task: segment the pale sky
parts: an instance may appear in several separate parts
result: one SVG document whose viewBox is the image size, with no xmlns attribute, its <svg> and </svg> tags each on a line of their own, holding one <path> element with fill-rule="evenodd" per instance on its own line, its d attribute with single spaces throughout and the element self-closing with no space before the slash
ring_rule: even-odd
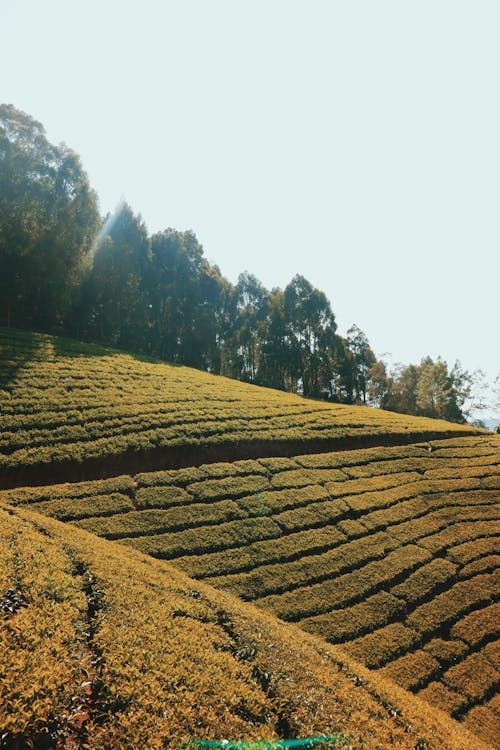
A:
<svg viewBox="0 0 500 750">
<path fill-rule="evenodd" d="M 197 0 L 64 0 L 0 0 L 2 39 L 0 47 L 0 101 L 11 103 L 43 122 L 51 142 L 64 141 L 79 153 L 104 213 L 113 209 L 123 195 L 152 232 L 169 227 L 194 230 L 207 255 L 232 282 L 246 269 L 269 287 L 284 286 L 298 272 L 329 295 L 341 334 L 354 322 L 364 330 L 377 354 L 391 352 L 393 361 L 418 362 L 424 355 L 443 356 L 451 366 L 457 357 L 467 369 L 483 368 L 492 380 L 499 371 L 500 195 L 500 3 L 496 0 Z"/>
</svg>

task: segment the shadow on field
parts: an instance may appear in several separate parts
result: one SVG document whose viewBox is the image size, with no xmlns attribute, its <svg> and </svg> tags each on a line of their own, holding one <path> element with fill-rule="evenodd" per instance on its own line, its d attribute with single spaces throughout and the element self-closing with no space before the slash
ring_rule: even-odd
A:
<svg viewBox="0 0 500 750">
<path fill-rule="evenodd" d="M 51 334 L 50 339 L 53 349 L 53 353 L 55 357 L 61 357 L 80 358 L 106 356 L 122 353 L 98 344 L 84 342 L 57 336 Z"/>
<path fill-rule="evenodd" d="M 122 349 L 109 345 L 87 342 L 75 339 L 60 337 L 51 334 L 50 340 L 53 347 L 54 356 L 81 359 L 88 357 L 101 357 L 126 356 L 131 358 L 138 362 L 152 364 L 167 364 L 173 367 L 180 366 L 170 362 L 154 357 L 148 355 Z"/>
<path fill-rule="evenodd" d="M 44 349 L 49 352 L 51 357 L 76 358 L 80 359 L 89 357 L 108 356 L 122 353 L 111 350 L 99 345 L 79 342 L 49 334 L 4 327 L 0 327 L 0 391 L 12 392 L 14 384 L 19 372 L 33 361 L 43 359 L 43 353 Z M 149 361 L 145 357 L 143 361 Z M 140 361 L 140 357 L 135 357 Z"/>
<path fill-rule="evenodd" d="M 39 354 L 42 344 L 40 337 L 35 334 L 28 332 L 20 332 L 14 329 L 0 328 L 0 391 L 6 391 L 10 393 L 13 389 L 14 384 L 20 371 Z"/>
</svg>

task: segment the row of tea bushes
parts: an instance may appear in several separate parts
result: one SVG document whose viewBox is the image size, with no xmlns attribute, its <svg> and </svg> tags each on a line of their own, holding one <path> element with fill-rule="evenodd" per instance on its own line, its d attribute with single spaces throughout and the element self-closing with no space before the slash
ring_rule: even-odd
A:
<svg viewBox="0 0 500 750">
<path fill-rule="evenodd" d="M 407 416 L 365 407 L 328 404 L 179 366 L 174 366 L 104 348 L 40 334 L 29 334 L 11 329 L 0 329 L 0 468 L 34 467 L 50 464 L 79 463 L 127 453 L 191 447 L 219 447 L 223 459 L 224 447 L 241 444 L 301 442 L 307 448 L 307 442 L 398 435 L 406 440 L 413 435 L 475 431 L 470 426 L 452 425 L 447 422 Z"/>
<path fill-rule="evenodd" d="M 403 691 L 369 673 L 340 652 L 223 593 L 192 580 L 159 561 L 26 510 L 0 507 L 0 638 L 2 645 L 0 692 L 0 723 L 5 747 L 85 747 L 91 750 L 114 747 L 149 748 L 179 747 L 193 739 L 270 740 L 285 736 L 303 737 L 334 733 L 339 747 L 368 750 L 396 747 L 407 750 L 425 746 L 429 750 L 483 750 L 484 744 L 453 722 Z"/>
<path fill-rule="evenodd" d="M 4 500 L 63 518 L 73 518 L 79 526 L 157 557 L 169 559 L 184 571 L 257 604 L 345 648 L 357 658 L 426 697 L 442 694 L 438 704 L 478 730 L 481 715 L 492 737 L 490 688 L 480 698 L 464 685 L 462 693 L 458 678 L 476 653 L 490 660 L 495 637 L 491 607 L 498 595 L 500 454 L 497 435 L 437 441 L 398 447 L 383 447 L 291 458 L 266 458 L 150 473 L 93 483 L 15 490 L 0 493 Z M 479 637 L 465 640 L 459 623 L 474 615 Z"/>
</svg>

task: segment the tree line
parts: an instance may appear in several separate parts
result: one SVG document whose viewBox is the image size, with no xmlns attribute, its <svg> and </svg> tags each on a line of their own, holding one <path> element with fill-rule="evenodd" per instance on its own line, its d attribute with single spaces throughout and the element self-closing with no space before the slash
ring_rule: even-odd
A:
<svg viewBox="0 0 500 750">
<path fill-rule="evenodd" d="M 475 378 L 456 364 L 451 371 L 443 360 L 426 358 L 419 364 L 389 370 L 384 362 L 376 358 L 364 333 L 354 324 L 345 337 L 338 335 L 336 320 L 327 296 L 299 274 L 283 289 L 266 289 L 256 277 L 245 271 L 234 285 L 225 278 L 217 266 L 209 263 L 195 234 L 168 228 L 149 237 L 144 221 L 125 203 L 111 216 L 100 218 L 96 197 L 77 155 L 66 146 L 49 144 L 42 124 L 10 105 L 0 105 L 0 324 L 65 334 L 258 384 L 336 402 L 366 404 L 411 414 L 465 421 Z"/>
</svg>

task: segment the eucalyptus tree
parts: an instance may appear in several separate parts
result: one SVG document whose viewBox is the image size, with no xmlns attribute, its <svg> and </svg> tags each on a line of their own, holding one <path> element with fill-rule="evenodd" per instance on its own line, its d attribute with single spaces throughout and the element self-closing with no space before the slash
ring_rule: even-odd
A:
<svg viewBox="0 0 500 750">
<path fill-rule="evenodd" d="M 269 293 L 256 277 L 245 272 L 239 275 L 237 283 L 233 289 L 233 309 L 234 315 L 231 328 L 231 336 L 228 344 L 231 348 L 231 365 L 233 376 L 252 382 L 256 381 L 260 364 L 262 344 L 265 336 L 265 332 L 270 306 L 270 297 Z"/>
<path fill-rule="evenodd" d="M 204 256 L 202 247 L 193 232 L 181 232 L 170 228 L 151 236 L 150 294 L 152 351 L 167 360 L 217 372 L 220 370 L 220 341 L 223 324 L 226 284 L 217 266 L 211 266 Z"/>
<path fill-rule="evenodd" d="M 435 361 L 430 357 L 424 357 L 418 365 L 412 364 L 404 366 L 398 365 L 388 374 L 384 364 L 377 361 L 370 371 L 371 380 L 368 390 L 370 401 L 374 405 L 401 413 L 442 419 L 462 423 L 471 417 L 474 410 L 481 409 L 483 405 L 477 397 L 482 382 L 480 371 L 472 374 L 462 368 L 458 361 L 451 371 L 446 362 L 439 358 Z"/>
<path fill-rule="evenodd" d="M 262 333 L 262 339 L 260 345 L 260 353 L 259 366 L 256 379 L 258 384 L 282 390 L 291 390 L 291 385 L 289 377 L 290 363 L 290 356 L 287 326 L 284 307 L 284 293 L 280 288 L 274 288 L 269 294 L 269 301 L 266 321 Z"/>
<path fill-rule="evenodd" d="M 354 357 L 345 338 L 338 336 L 336 338 L 336 344 L 332 360 L 332 375 L 329 384 L 329 399 L 336 402 L 351 404 L 354 402 L 355 394 L 355 370 Z"/>
<path fill-rule="evenodd" d="M 330 304 L 325 294 L 312 286 L 310 282 L 301 275 L 296 275 L 284 290 L 284 311 L 288 333 L 287 338 L 290 359 L 289 374 L 291 381 L 295 384 L 294 390 L 300 391 L 306 396 L 320 396 L 325 386 L 324 372 L 330 370 L 329 365 L 334 355 L 336 342 L 336 323 Z"/>
<path fill-rule="evenodd" d="M 421 361 L 419 368 L 419 375 L 416 390 L 416 401 L 417 413 L 426 416 L 445 419 L 456 422 L 464 422 L 465 419 L 460 407 L 461 389 L 465 387 L 465 380 L 456 378 L 449 372 L 447 364 L 440 357 L 434 362 L 429 356 Z M 463 395 L 465 400 L 465 391 Z"/>
<path fill-rule="evenodd" d="M 370 405 L 379 408 L 387 409 L 391 398 L 393 384 L 392 379 L 387 370 L 386 364 L 381 360 L 376 360 L 369 369 L 369 382 L 367 390 L 367 400 Z"/>
<path fill-rule="evenodd" d="M 147 286 L 147 280 L 150 261 L 150 245 L 146 227 L 140 216 L 135 214 L 128 204 L 124 204 L 110 223 L 107 231 L 101 238 L 93 258 L 93 264 L 86 284 L 89 290 L 87 295 L 89 326 L 93 336 L 105 343 L 140 352 L 145 351 L 144 343 L 146 338 L 149 318 L 149 300 Z"/>
<path fill-rule="evenodd" d="M 347 331 L 347 344 L 353 355 L 355 376 L 354 383 L 357 401 L 366 404 L 367 396 L 367 392 L 370 380 L 370 369 L 376 363 L 376 358 L 363 331 L 355 324 Z"/>
<path fill-rule="evenodd" d="M 43 329 L 60 328 L 72 292 L 79 279 L 84 261 L 92 246 L 99 221 L 96 197 L 76 153 L 63 144 L 56 146 L 49 142 L 42 124 L 12 105 L 2 104 L 0 108 L 0 263 L 2 270 L 0 277 L 0 315 L 6 324 L 25 325 Z"/>
</svg>

